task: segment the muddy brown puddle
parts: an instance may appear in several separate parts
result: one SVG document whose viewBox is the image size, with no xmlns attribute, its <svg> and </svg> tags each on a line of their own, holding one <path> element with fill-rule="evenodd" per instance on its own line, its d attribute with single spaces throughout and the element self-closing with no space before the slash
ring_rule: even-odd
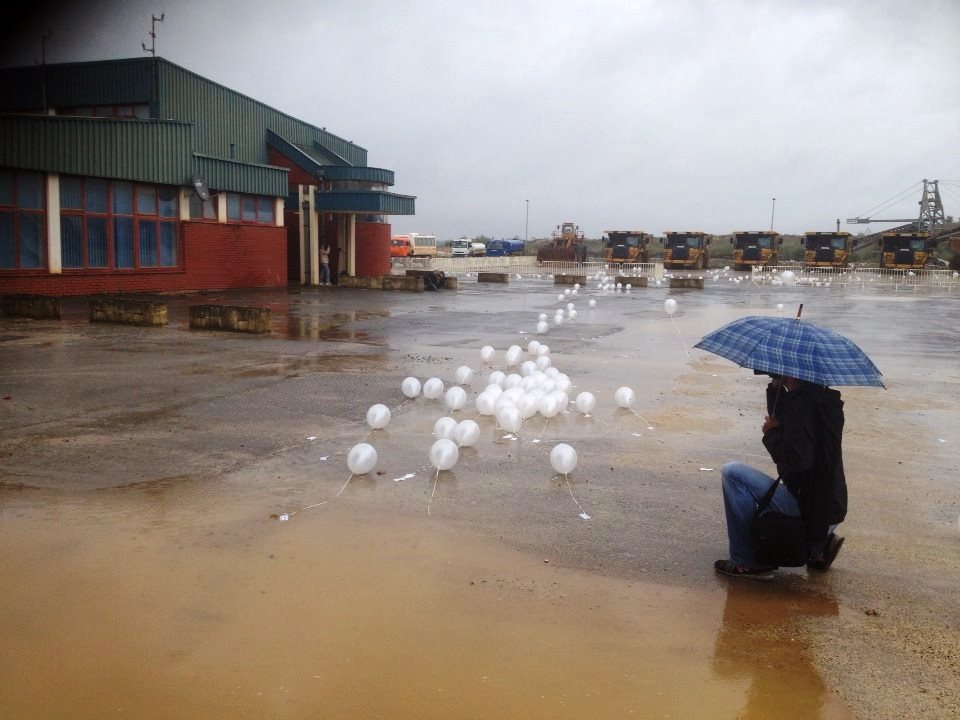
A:
<svg viewBox="0 0 960 720">
<path fill-rule="evenodd" d="M 183 479 L 170 483 L 77 494 L 8 488 L 0 504 L 0 585 L 0 717 L 9 718 L 456 718 L 850 718 L 816 673 L 802 636 L 790 629 L 796 619 L 837 612 L 829 598 L 780 595 L 773 588 L 738 585 L 694 591 L 575 572 L 448 527 L 439 518 L 399 516 L 340 500 L 292 516 L 287 522 L 270 519 L 268 489 L 239 491 L 220 482 Z"/>
</svg>

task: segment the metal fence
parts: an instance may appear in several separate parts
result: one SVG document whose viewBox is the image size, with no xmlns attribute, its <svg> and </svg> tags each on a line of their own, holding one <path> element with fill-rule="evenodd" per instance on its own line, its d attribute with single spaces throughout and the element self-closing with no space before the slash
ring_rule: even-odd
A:
<svg viewBox="0 0 960 720">
<path fill-rule="evenodd" d="M 505 256 L 501 257 L 429 258 L 393 258 L 392 274 L 403 274 L 406 269 L 437 269 L 451 275 L 463 276 L 479 272 L 501 272 L 520 277 L 538 277 L 562 274 L 585 275 L 589 280 L 602 273 L 609 276 L 644 277 L 660 279 L 674 277 L 697 277 L 708 279 L 715 276 L 739 278 L 743 282 L 765 285 L 775 285 L 784 283 L 783 272 L 790 271 L 795 276 L 787 281 L 801 285 L 824 286 L 877 287 L 912 290 L 923 288 L 935 288 L 960 291 L 960 273 L 947 269 L 899 270 L 880 268 L 806 268 L 800 264 L 760 267 L 744 272 L 734 271 L 729 268 L 671 271 L 665 269 L 661 263 L 645 263 L 625 264 L 596 261 L 580 263 L 555 261 L 538 263 L 534 256 Z"/>
</svg>

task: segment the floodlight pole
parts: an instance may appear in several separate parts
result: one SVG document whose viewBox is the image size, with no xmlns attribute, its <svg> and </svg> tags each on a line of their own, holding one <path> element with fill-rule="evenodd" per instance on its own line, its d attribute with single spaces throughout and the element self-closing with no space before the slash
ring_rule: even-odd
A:
<svg viewBox="0 0 960 720">
<path fill-rule="evenodd" d="M 770 226 L 770 230 L 773 231 L 774 226 L 774 222 L 775 206 L 776 200 L 775 196 L 772 200 L 771 219 Z"/>
<path fill-rule="evenodd" d="M 526 211 L 525 232 L 525 246 L 528 241 L 529 216 L 529 199 L 525 199 L 526 207 Z"/>
</svg>

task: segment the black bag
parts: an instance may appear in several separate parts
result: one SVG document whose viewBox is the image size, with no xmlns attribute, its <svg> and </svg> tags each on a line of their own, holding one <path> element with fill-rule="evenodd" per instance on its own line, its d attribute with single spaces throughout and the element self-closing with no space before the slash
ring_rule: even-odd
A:
<svg viewBox="0 0 960 720">
<path fill-rule="evenodd" d="M 805 565 L 808 559 L 808 551 L 806 535 L 802 525 L 802 519 L 798 516 L 790 516 L 768 508 L 781 479 L 777 479 L 759 503 L 751 524 L 751 540 L 758 562 L 767 565 L 782 567 L 796 567 Z"/>
</svg>

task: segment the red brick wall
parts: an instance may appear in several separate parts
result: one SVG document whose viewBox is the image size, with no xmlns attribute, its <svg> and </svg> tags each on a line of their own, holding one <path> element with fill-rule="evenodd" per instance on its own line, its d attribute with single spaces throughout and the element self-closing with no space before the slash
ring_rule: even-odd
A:
<svg viewBox="0 0 960 720">
<path fill-rule="evenodd" d="M 363 277 L 380 277 L 389 274 L 391 266 L 390 253 L 390 244 L 392 228 L 391 224 L 363 222 L 358 221 L 355 228 L 357 253 L 356 264 L 356 275 Z"/>
<path fill-rule="evenodd" d="M 182 269 L 153 271 L 84 271 L 66 270 L 60 275 L 15 275 L 0 274 L 0 292 L 7 294 L 82 295 L 121 292 L 158 292 L 261 287 L 282 287 L 287 285 L 287 244 L 286 227 L 187 222 L 180 224 L 182 261 Z"/>
<path fill-rule="evenodd" d="M 295 189 L 297 185 L 320 185 L 320 181 L 308 173 L 274 148 L 270 148 L 268 155 L 268 164 L 289 169 L 288 184 L 291 190 Z"/>
</svg>

